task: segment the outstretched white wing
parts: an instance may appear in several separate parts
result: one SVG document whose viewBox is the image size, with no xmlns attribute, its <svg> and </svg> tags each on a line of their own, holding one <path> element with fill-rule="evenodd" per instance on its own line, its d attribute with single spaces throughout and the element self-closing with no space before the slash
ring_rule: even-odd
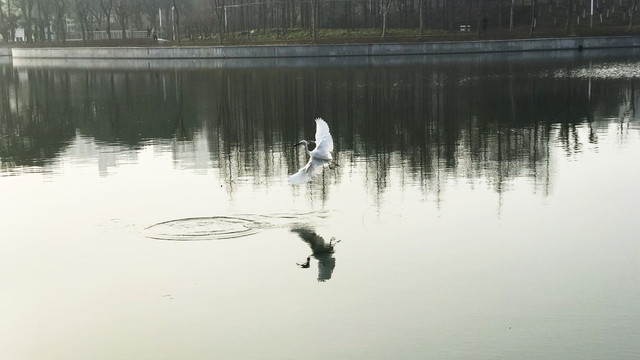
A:
<svg viewBox="0 0 640 360">
<path fill-rule="evenodd" d="M 333 150 L 333 141 L 330 132 L 328 124 L 321 118 L 316 118 L 316 135 L 315 133 L 316 148 L 313 150 L 317 150 L 317 153 L 324 155 L 329 155 L 330 160 L 330 154 Z"/>
<path fill-rule="evenodd" d="M 327 124 L 322 118 L 316 118 L 316 131 L 315 138 L 316 146 L 314 150 L 310 152 L 310 156 L 309 160 L 305 166 L 301 168 L 298 172 L 288 177 L 288 181 L 292 184 L 299 185 L 310 181 L 320 174 L 325 166 L 332 160 L 331 152 L 333 151 L 333 141 Z"/>
<path fill-rule="evenodd" d="M 321 173 L 325 165 L 327 165 L 329 161 L 311 157 L 310 158 L 306 165 L 303 167 L 296 173 L 288 177 L 288 181 L 292 184 L 296 185 L 300 185 L 308 182 L 313 179 Z"/>
</svg>

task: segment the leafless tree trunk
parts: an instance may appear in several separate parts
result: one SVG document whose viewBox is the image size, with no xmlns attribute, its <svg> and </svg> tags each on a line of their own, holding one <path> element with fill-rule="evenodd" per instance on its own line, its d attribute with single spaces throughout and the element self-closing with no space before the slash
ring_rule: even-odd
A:
<svg viewBox="0 0 640 360">
<path fill-rule="evenodd" d="M 182 45 L 181 40 L 180 22 L 180 18 L 178 8 L 176 4 L 176 0 L 173 0 L 173 6 L 175 13 L 175 25 L 176 31 L 175 29 L 176 34 L 175 35 L 179 46 Z"/>
<path fill-rule="evenodd" d="M 573 12 L 574 0 L 568 0 L 567 9 L 567 18 L 566 22 L 565 29 L 568 34 L 571 33 L 571 18 L 573 14 Z"/>
<path fill-rule="evenodd" d="M 423 39 L 424 31 L 424 12 L 425 2 L 424 0 L 420 0 L 419 3 L 419 25 L 420 35 L 420 39 Z"/>
<path fill-rule="evenodd" d="M 40 41 L 51 40 L 51 32 L 47 30 L 49 27 L 49 23 L 51 19 L 50 12 L 50 2 L 43 0 L 37 0 L 36 4 L 38 11 L 38 23 L 37 30 Z"/>
<path fill-rule="evenodd" d="M 2 36 L 3 42 L 7 43 L 9 42 L 11 25 L 9 20 L 9 16 L 4 14 L 3 7 L 4 5 L 2 0 L 0 0 L 0 35 Z M 6 6 L 10 6 L 9 4 Z"/>
<path fill-rule="evenodd" d="M 314 42 L 317 40 L 317 22 L 318 18 L 317 11 L 317 0 L 312 0 L 311 5 L 311 20 L 310 18 L 311 32 L 312 38 Z"/>
<path fill-rule="evenodd" d="M 111 30 L 111 14 L 113 6 L 113 0 L 100 0 L 100 6 L 104 15 L 105 15 L 106 19 L 106 31 L 108 39 L 112 39 Z"/>
<path fill-rule="evenodd" d="M 122 30 L 122 39 L 126 41 L 126 32 L 128 21 L 128 17 L 129 9 L 127 0 L 114 0 L 114 9 Z"/>
<path fill-rule="evenodd" d="M 56 39 L 65 42 L 67 33 L 66 32 L 66 0 L 54 0 L 56 8 L 55 20 L 56 26 Z"/>
<path fill-rule="evenodd" d="M 391 0 L 380 0 L 380 11 L 382 15 L 382 38 L 384 39 L 386 35 L 387 26 L 388 20 L 388 15 L 390 7 L 392 3 Z"/>
<path fill-rule="evenodd" d="M 635 11 L 636 5 L 637 7 L 637 1 L 639 0 L 629 0 L 629 10 L 628 8 L 629 22 L 628 31 L 631 31 L 633 27 L 633 15 Z"/>
<path fill-rule="evenodd" d="M 32 29 L 32 20 L 33 0 L 17 0 L 17 4 L 20 9 L 22 13 L 24 24 L 24 32 L 27 42 L 33 42 Z"/>
<path fill-rule="evenodd" d="M 80 25 L 81 31 L 82 40 L 85 41 L 87 40 L 87 34 L 89 30 L 88 27 L 89 22 L 87 18 L 89 14 L 89 3 L 85 0 L 73 0 L 72 4 L 74 8 L 76 15 L 78 21 Z"/>
<path fill-rule="evenodd" d="M 531 0 L 531 17 L 530 32 L 529 36 L 533 35 L 535 29 L 536 23 L 536 14 L 535 16 L 537 1 L 535 0 Z"/>
<path fill-rule="evenodd" d="M 219 43 L 222 44 L 223 42 L 223 26 L 224 18 L 223 14 L 224 4 L 224 0 L 210 0 L 210 4 L 212 9 L 212 11 L 215 16 L 217 24 L 217 28 L 219 39 Z"/>
<path fill-rule="evenodd" d="M 514 14 L 514 6 L 515 0 L 511 0 L 510 11 L 510 25 L 509 27 L 510 31 L 513 30 L 514 26 L 514 18 L 513 20 Z"/>
</svg>

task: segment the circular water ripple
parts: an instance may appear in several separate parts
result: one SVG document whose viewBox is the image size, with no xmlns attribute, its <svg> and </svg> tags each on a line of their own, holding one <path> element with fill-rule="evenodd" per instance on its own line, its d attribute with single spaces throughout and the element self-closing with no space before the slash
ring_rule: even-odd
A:
<svg viewBox="0 0 640 360">
<path fill-rule="evenodd" d="M 155 224 L 144 229 L 144 235 L 149 238 L 161 240 L 182 241 L 221 240 L 248 236 L 254 234 L 263 229 L 270 227 L 270 225 L 262 222 L 245 218 L 235 217 L 217 216 L 215 217 L 210 217 L 188 218 L 172 220 Z"/>
<path fill-rule="evenodd" d="M 143 235 L 149 238 L 160 240 L 185 241 L 220 240 L 236 238 L 252 235 L 266 229 L 280 228 L 297 224 L 309 224 L 326 218 L 327 214 L 323 211 L 318 212 L 298 213 L 279 213 L 266 215 L 250 214 L 238 214 L 234 216 L 218 216 L 185 218 L 166 221 L 149 226 L 143 230 Z"/>
</svg>

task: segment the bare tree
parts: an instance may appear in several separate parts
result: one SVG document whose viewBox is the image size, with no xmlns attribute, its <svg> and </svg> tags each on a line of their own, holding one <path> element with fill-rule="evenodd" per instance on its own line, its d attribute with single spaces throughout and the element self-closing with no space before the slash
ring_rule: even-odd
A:
<svg viewBox="0 0 640 360">
<path fill-rule="evenodd" d="M 173 0 L 173 9 L 175 12 L 175 35 L 179 46 L 180 44 L 181 46 L 181 40 L 180 21 L 179 11 L 176 4 L 176 0 Z"/>
<path fill-rule="evenodd" d="M 391 0 L 380 0 L 380 12 L 382 16 L 382 38 L 384 39 L 386 35 L 386 32 L 388 24 L 388 16 L 389 12 L 392 2 Z"/>
<path fill-rule="evenodd" d="M 4 42 L 9 42 L 11 38 L 11 35 L 17 26 L 17 20 L 19 18 L 15 15 L 13 13 L 10 0 L 0 0 L 0 34 Z"/>
<path fill-rule="evenodd" d="M 209 0 L 211 10 L 214 15 L 216 19 L 219 39 L 220 44 L 224 43 L 223 42 L 224 32 L 223 26 L 224 18 L 224 0 Z"/>
<path fill-rule="evenodd" d="M 53 0 L 55 7 L 55 24 L 56 38 L 57 40 L 65 42 L 67 33 L 66 24 L 66 16 L 67 0 Z"/>
<path fill-rule="evenodd" d="M 84 40 L 91 38 L 96 27 L 105 30 L 108 38 L 114 38 L 114 28 L 122 30 L 124 39 L 130 36 L 126 31 L 146 27 L 160 28 L 157 17 L 168 35 L 181 44 L 184 36 L 208 37 L 217 33 L 222 44 L 232 31 L 248 36 L 258 30 L 265 34 L 271 28 L 281 37 L 287 30 L 298 26 L 308 31 L 308 36 L 317 42 L 321 28 L 344 29 L 348 32 L 357 28 L 372 28 L 381 31 L 382 38 L 389 37 L 389 29 L 397 26 L 418 31 L 421 38 L 433 27 L 441 28 L 447 31 L 457 31 L 457 24 L 477 24 L 478 36 L 482 36 L 489 21 L 496 21 L 498 30 L 505 26 L 508 15 L 509 31 L 530 21 L 529 33 L 532 37 L 540 24 L 553 23 L 553 27 L 566 17 L 566 29 L 570 34 L 578 13 L 583 17 L 588 6 L 588 0 L 549 0 L 541 2 L 536 0 L 292 0 L 69 0 L 0 0 L 0 33 L 6 42 L 10 38 L 18 23 L 24 26 L 26 41 L 52 39 L 55 32 L 57 39 L 64 40 L 67 36 L 67 20 L 73 18 Z M 615 3 L 616 11 L 615 16 L 601 17 L 601 24 L 633 28 L 639 0 L 597 0 L 596 6 L 602 9 Z M 545 6 L 545 12 L 540 12 L 541 6 Z"/>
<path fill-rule="evenodd" d="M 51 20 L 52 5 L 50 1 L 44 0 L 36 0 L 37 10 L 38 8 L 37 30 L 39 39 L 42 41 L 46 40 L 51 41 L 52 39 L 52 33 L 50 25 Z"/>
<path fill-rule="evenodd" d="M 111 30 L 111 16 L 113 8 L 113 4 L 114 0 L 100 0 L 100 7 L 104 16 L 105 16 L 106 20 L 106 31 L 108 39 L 112 39 Z"/>
<path fill-rule="evenodd" d="M 318 4 L 317 0 L 312 0 L 311 3 L 311 12 L 310 25 L 311 35 L 314 42 L 317 40 L 317 36 L 318 8 Z"/>
<path fill-rule="evenodd" d="M 33 41 L 32 31 L 33 27 L 32 13 L 34 5 L 34 0 L 15 0 L 15 4 L 17 5 L 20 10 L 22 14 L 22 18 L 24 22 L 24 34 L 27 42 Z"/>
<path fill-rule="evenodd" d="M 533 35 L 535 27 L 536 27 L 536 9 L 537 1 L 535 0 L 531 0 L 531 15 L 530 32 L 530 36 Z"/>
<path fill-rule="evenodd" d="M 90 9 L 91 3 L 87 0 L 72 0 L 72 5 L 77 19 L 79 24 L 80 24 L 82 40 L 85 41 L 87 40 L 87 33 L 91 31 L 89 17 L 91 12 Z"/>
<path fill-rule="evenodd" d="M 567 11 L 566 9 L 567 14 L 566 18 L 567 18 L 566 22 L 565 29 L 568 34 L 571 33 L 571 18 L 573 14 L 574 2 L 574 0 L 568 0 L 567 7 Z"/>
<path fill-rule="evenodd" d="M 628 10 L 629 22 L 628 31 L 631 31 L 633 26 L 633 15 L 636 9 L 638 0 L 629 0 L 629 6 Z"/>
<path fill-rule="evenodd" d="M 510 9 L 510 17 L 509 30 L 513 30 L 514 26 L 514 10 L 515 0 L 511 0 Z"/>
<path fill-rule="evenodd" d="M 129 7 L 130 9 L 129 2 L 131 0 L 113 0 L 113 6 L 114 11 L 119 23 L 122 30 L 122 39 L 125 40 L 126 38 L 126 31 L 129 20 Z"/>
<path fill-rule="evenodd" d="M 422 39 L 424 34 L 424 16 L 425 0 L 419 0 L 419 27 L 420 39 Z"/>
<path fill-rule="evenodd" d="M 129 15 L 132 20 L 133 25 L 129 25 L 131 26 L 135 25 L 136 30 L 137 29 L 143 29 L 143 2 L 139 0 L 134 0 L 130 2 L 130 4 L 129 11 L 130 9 L 130 15 Z"/>
</svg>

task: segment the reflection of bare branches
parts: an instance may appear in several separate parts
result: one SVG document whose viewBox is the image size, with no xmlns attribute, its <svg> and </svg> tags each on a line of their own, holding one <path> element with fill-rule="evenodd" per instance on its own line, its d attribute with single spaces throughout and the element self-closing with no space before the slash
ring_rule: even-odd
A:
<svg viewBox="0 0 640 360">
<path fill-rule="evenodd" d="M 587 80 L 568 76 L 560 78 L 538 77 L 535 72 L 547 71 L 549 66 L 543 61 L 482 61 L 473 59 L 456 63 L 437 60 L 400 66 L 363 67 L 283 68 L 242 70 L 238 69 L 179 70 L 154 73 L 118 71 L 83 71 L 41 68 L 21 72 L 6 68 L 0 74 L 1 157 L 17 163 L 30 163 L 34 158 L 55 157 L 61 145 L 79 131 L 100 141 L 125 143 L 136 146 L 145 140 L 171 138 L 181 134 L 205 134 L 211 161 L 230 195 L 242 184 L 267 187 L 297 170 L 302 160 L 290 149 L 303 135 L 312 132 L 308 119 L 325 114 L 335 125 L 332 130 L 340 147 L 334 152 L 342 165 L 313 186 L 291 191 L 306 191 L 314 199 L 326 200 L 332 186 L 358 167 L 362 168 L 369 194 L 381 203 L 388 188 L 395 185 L 395 175 L 400 174 L 400 186 L 418 186 L 424 194 L 439 197 L 451 176 L 485 180 L 498 192 L 504 191 L 515 177 L 527 176 L 546 193 L 550 184 L 551 150 L 559 144 L 569 156 L 598 141 L 598 135 L 612 123 L 609 119 L 619 119 L 620 136 L 624 136 L 636 118 L 635 80 Z M 567 67 L 576 66 L 573 58 Z"/>
<path fill-rule="evenodd" d="M 173 130 L 171 132 L 176 140 L 186 140 L 190 137 L 184 124 L 183 113 L 183 104 L 184 100 L 183 93 L 182 78 L 177 71 L 175 74 L 177 110 L 175 124 Z"/>
</svg>

